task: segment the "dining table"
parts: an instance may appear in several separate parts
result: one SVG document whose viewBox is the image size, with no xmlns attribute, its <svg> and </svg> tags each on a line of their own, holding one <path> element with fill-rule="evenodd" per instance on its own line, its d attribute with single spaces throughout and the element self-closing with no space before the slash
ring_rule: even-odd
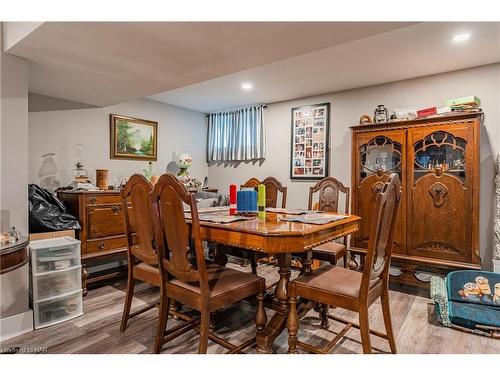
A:
<svg viewBox="0 0 500 375">
<path fill-rule="evenodd" d="M 361 218 L 355 215 L 343 215 L 334 221 L 318 224 L 295 221 L 288 221 L 291 217 L 296 218 L 297 214 L 293 210 L 280 212 L 266 212 L 264 217 L 254 217 L 228 222 L 221 222 L 230 216 L 229 208 L 222 208 L 200 212 L 200 223 L 202 239 L 220 245 L 240 248 L 249 251 L 276 255 L 278 266 L 279 280 L 275 287 L 274 296 L 277 301 L 274 307 L 276 311 L 263 330 L 258 332 L 256 337 L 257 349 L 258 353 L 271 353 L 273 342 L 285 328 L 289 304 L 288 297 L 288 286 L 291 274 L 291 262 L 292 254 L 307 254 L 303 259 L 304 272 L 311 272 L 311 256 L 313 248 L 320 245 L 348 235 L 358 230 Z"/>
</svg>

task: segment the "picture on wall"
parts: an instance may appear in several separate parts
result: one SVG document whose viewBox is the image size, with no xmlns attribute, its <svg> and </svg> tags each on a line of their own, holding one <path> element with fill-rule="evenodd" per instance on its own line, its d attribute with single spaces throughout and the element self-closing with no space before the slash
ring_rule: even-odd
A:
<svg viewBox="0 0 500 375">
<path fill-rule="evenodd" d="M 157 132 L 158 122 L 112 114 L 110 116 L 110 155 L 111 159 L 127 159 L 132 160 L 157 161 Z"/>
<path fill-rule="evenodd" d="M 329 175 L 328 163 L 329 147 L 329 115 L 330 103 L 323 103 L 314 105 L 292 108 L 292 112 L 291 116 L 292 120 L 291 129 L 292 133 L 291 140 L 291 160 L 290 175 L 291 179 L 312 180 L 321 179 Z"/>
</svg>

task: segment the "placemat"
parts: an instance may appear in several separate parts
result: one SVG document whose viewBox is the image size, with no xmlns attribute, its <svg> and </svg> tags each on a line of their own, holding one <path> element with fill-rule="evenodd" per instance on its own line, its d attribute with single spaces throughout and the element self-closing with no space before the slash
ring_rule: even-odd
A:
<svg viewBox="0 0 500 375">
<path fill-rule="evenodd" d="M 266 207 L 266 212 L 277 213 L 288 214 L 297 215 L 301 215 L 310 212 L 312 212 L 304 209 L 294 209 L 278 208 L 274 208 L 268 207 L 267 209 Z"/>
<path fill-rule="evenodd" d="M 286 217 L 282 217 L 281 220 L 285 221 L 289 221 L 300 222 L 308 224 L 314 224 L 321 225 L 336 221 L 349 217 L 345 215 L 340 215 L 320 213 L 314 213 L 312 214 L 307 214 L 303 215 Z"/>
<path fill-rule="evenodd" d="M 200 221 L 206 221 L 225 224 L 225 223 L 229 223 L 237 221 L 246 220 L 251 220 L 255 218 L 255 217 L 242 216 L 234 215 L 219 215 L 203 214 L 199 214 L 199 217 L 198 215 Z"/>
</svg>

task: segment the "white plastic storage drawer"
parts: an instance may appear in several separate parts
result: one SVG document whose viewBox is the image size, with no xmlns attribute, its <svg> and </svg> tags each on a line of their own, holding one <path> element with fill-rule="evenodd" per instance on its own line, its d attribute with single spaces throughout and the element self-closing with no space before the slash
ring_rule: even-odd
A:
<svg viewBox="0 0 500 375">
<path fill-rule="evenodd" d="M 36 301 L 59 296 L 59 295 L 81 290 L 82 286 L 81 279 L 81 266 L 76 266 L 69 269 L 49 272 L 36 275 L 32 275 L 33 290 L 32 291 L 32 298 Z"/>
<path fill-rule="evenodd" d="M 69 237 L 58 238 L 33 241 L 30 243 L 32 266 L 32 271 L 33 275 L 58 270 L 65 269 L 80 265 L 80 241 Z"/>
<path fill-rule="evenodd" d="M 83 314 L 82 290 L 75 291 L 76 292 L 50 299 L 36 302 L 33 302 L 34 315 L 35 319 L 35 329 L 42 328 L 74 318 Z"/>
</svg>

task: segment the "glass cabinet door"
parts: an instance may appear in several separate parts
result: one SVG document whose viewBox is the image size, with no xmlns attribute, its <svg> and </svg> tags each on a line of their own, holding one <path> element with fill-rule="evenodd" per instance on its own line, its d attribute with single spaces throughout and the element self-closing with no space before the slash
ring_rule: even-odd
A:
<svg viewBox="0 0 500 375">
<path fill-rule="evenodd" d="M 360 177 L 363 179 L 371 175 L 382 172 L 389 174 L 394 172 L 398 173 L 401 179 L 402 148 L 401 144 L 390 139 L 384 136 L 377 136 L 361 146 L 359 149 L 361 166 L 360 171 Z"/>
<path fill-rule="evenodd" d="M 465 124 L 440 124 L 439 126 L 413 129 L 409 132 L 409 179 L 410 193 L 408 211 L 409 222 L 408 233 L 408 253 L 417 256 L 450 261 L 469 262 L 471 242 L 471 215 L 472 204 L 470 164 L 472 160 L 471 148 L 467 141 L 472 139 L 471 127 Z"/>
<path fill-rule="evenodd" d="M 443 131 L 437 131 L 430 134 L 423 139 L 417 141 L 414 145 L 414 182 L 428 173 L 434 173 L 437 167 L 444 173 L 451 174 L 465 182 L 466 174 L 466 141 L 447 132 Z"/>
<path fill-rule="evenodd" d="M 361 217 L 360 228 L 353 237 L 353 246 L 367 249 L 370 233 L 371 221 L 375 206 L 376 196 L 383 188 L 390 174 L 395 173 L 399 175 L 402 185 L 406 185 L 406 158 L 405 154 L 406 130 L 384 130 L 355 134 L 355 148 L 357 152 L 355 164 L 355 183 L 353 199 L 353 213 Z M 394 238 L 394 252 L 403 253 L 406 241 L 405 228 L 405 197 L 404 188 L 401 209 L 402 214 L 398 216 Z"/>
</svg>

